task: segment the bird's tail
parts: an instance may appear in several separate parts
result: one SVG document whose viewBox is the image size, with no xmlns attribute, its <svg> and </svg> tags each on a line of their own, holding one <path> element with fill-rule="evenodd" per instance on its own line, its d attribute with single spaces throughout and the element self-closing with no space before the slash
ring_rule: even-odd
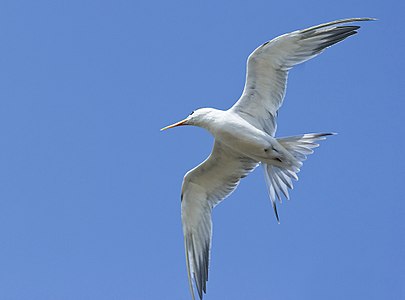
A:
<svg viewBox="0 0 405 300">
<path fill-rule="evenodd" d="M 278 138 L 277 141 L 291 154 L 294 159 L 289 165 L 282 166 L 279 164 L 275 165 L 268 163 L 261 163 L 264 169 L 266 185 L 267 185 L 269 195 L 278 223 L 279 219 L 276 206 L 276 197 L 281 204 L 283 194 L 285 198 L 289 199 L 288 189 L 293 189 L 292 179 L 298 180 L 297 172 L 299 172 L 304 160 L 308 157 L 306 156 L 313 153 L 312 149 L 318 147 L 317 141 L 326 139 L 326 136 L 333 135 L 335 133 L 318 133 L 316 134 L 307 134 L 282 138 Z"/>
</svg>

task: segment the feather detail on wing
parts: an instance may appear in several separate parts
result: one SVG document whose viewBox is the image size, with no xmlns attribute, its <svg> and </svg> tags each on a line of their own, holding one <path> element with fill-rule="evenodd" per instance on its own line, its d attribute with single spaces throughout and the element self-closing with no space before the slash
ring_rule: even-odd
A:
<svg viewBox="0 0 405 300">
<path fill-rule="evenodd" d="M 200 299 L 206 291 L 206 283 L 208 279 L 208 267 L 209 263 L 212 232 L 211 212 L 213 207 L 233 192 L 239 183 L 240 179 L 244 177 L 257 166 L 257 162 L 238 154 L 226 146 L 216 141 L 212 153 L 205 161 L 195 168 L 191 170 L 185 175 L 182 188 L 182 219 L 185 244 L 186 259 L 190 289 L 193 299 L 194 295 L 192 282 L 193 277 Z"/>
<path fill-rule="evenodd" d="M 353 18 L 330 22 L 282 35 L 260 46 L 252 52 L 247 61 L 247 73 L 245 86 L 241 97 L 231 109 L 238 113 L 250 123 L 274 136 L 276 129 L 276 120 L 277 112 L 282 104 L 285 94 L 288 72 L 293 66 L 304 62 L 320 54 L 327 48 L 335 44 L 356 33 L 360 26 L 334 26 L 338 24 L 359 21 L 368 21 L 374 19 L 368 18 Z"/>
</svg>

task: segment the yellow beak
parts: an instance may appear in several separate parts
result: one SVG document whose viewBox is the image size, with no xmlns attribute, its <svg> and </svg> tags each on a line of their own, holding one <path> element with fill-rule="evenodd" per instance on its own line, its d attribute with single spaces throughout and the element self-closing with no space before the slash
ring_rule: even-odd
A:
<svg viewBox="0 0 405 300">
<path fill-rule="evenodd" d="M 183 125 L 185 125 L 185 124 L 187 120 L 188 119 L 184 119 L 184 120 L 178 122 L 171 125 L 165 127 L 159 130 L 162 131 L 172 128 Z"/>
</svg>

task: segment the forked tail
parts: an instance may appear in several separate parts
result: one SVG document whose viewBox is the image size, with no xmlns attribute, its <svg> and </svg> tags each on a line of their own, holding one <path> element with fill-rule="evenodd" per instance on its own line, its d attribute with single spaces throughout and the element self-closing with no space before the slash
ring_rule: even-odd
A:
<svg viewBox="0 0 405 300">
<path fill-rule="evenodd" d="M 326 136 L 333 135 L 335 133 L 319 133 L 315 134 L 307 134 L 282 138 L 278 138 L 277 140 L 296 160 L 292 166 L 281 167 L 270 164 L 262 163 L 264 169 L 266 185 L 267 185 L 269 195 L 278 223 L 279 219 L 276 206 L 276 197 L 281 204 L 283 194 L 285 198 L 289 199 L 288 189 L 293 189 L 292 179 L 298 180 L 297 174 L 300 170 L 297 165 L 302 166 L 303 161 L 307 160 L 307 156 L 313 153 L 312 149 L 320 146 L 315 142 L 326 139 Z"/>
</svg>

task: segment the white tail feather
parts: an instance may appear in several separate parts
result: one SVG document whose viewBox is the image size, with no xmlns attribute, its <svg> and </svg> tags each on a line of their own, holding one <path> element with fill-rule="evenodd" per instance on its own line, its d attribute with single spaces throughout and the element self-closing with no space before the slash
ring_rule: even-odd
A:
<svg viewBox="0 0 405 300">
<path fill-rule="evenodd" d="M 289 164 L 284 167 L 277 166 L 270 164 L 262 163 L 265 175 L 265 180 L 268 190 L 269 195 L 276 217 L 278 224 L 279 220 L 276 204 L 276 197 L 281 204 L 283 194 L 285 198 L 289 199 L 288 189 L 293 189 L 292 179 L 298 180 L 297 174 L 300 170 L 297 168 L 292 168 L 291 165 L 302 165 L 302 162 L 306 160 L 308 155 L 313 153 L 312 149 L 319 146 L 315 141 L 325 140 L 327 136 L 335 134 L 333 133 L 320 133 L 316 134 L 307 134 L 276 139 L 295 159 L 295 162 L 289 162 Z"/>
</svg>

